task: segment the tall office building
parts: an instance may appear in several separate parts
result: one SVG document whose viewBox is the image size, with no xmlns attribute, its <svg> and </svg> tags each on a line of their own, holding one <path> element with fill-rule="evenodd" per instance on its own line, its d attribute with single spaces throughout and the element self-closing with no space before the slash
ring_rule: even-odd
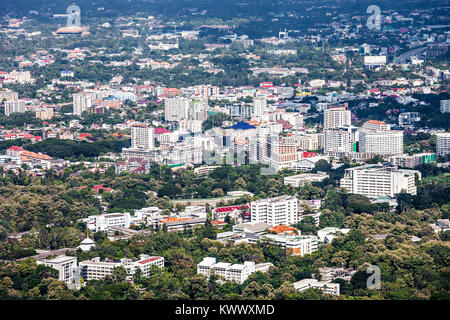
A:
<svg viewBox="0 0 450 320">
<path fill-rule="evenodd" d="M 342 128 L 335 128 L 329 129 L 324 131 L 324 152 L 349 152 L 353 151 L 353 144 L 354 140 L 352 137 L 352 132 L 346 128 L 340 127 Z"/>
<path fill-rule="evenodd" d="M 359 133 L 359 151 L 363 153 L 377 154 L 384 155 L 388 155 L 403 154 L 403 131 L 395 130 L 368 130 L 362 129 Z"/>
<path fill-rule="evenodd" d="M 77 93 L 73 94 L 73 114 L 76 115 L 80 116 L 83 112 L 88 111 L 89 107 L 93 106 L 92 105 L 92 101 L 94 100 L 94 96 L 90 93 L 84 92 L 79 92 L 81 93 Z"/>
<path fill-rule="evenodd" d="M 440 112 L 443 113 L 450 113 L 450 100 L 441 100 L 440 103 Z"/>
<path fill-rule="evenodd" d="M 347 105 L 343 106 L 331 106 L 326 110 L 324 112 L 324 128 L 325 130 L 342 126 L 350 126 L 351 124 L 351 112 L 347 109 Z"/>
<path fill-rule="evenodd" d="M 252 117 L 259 119 L 260 119 L 265 112 L 267 107 L 267 102 L 266 98 L 262 97 L 258 97 L 254 99 L 253 103 L 254 107 L 253 110 Z"/>
<path fill-rule="evenodd" d="M 437 133 L 436 136 L 436 154 L 439 156 L 445 156 L 449 154 L 450 152 L 450 132 L 445 132 L 443 133 Z"/>
<path fill-rule="evenodd" d="M 258 200 L 251 203 L 251 221 L 260 222 L 264 222 L 272 226 L 285 225 L 289 225 L 294 224 L 298 222 L 298 202 L 296 196 L 289 196 L 286 195 L 278 197 Z"/>
<path fill-rule="evenodd" d="M 135 149 L 136 148 L 144 149 L 146 150 L 150 150 L 154 149 L 154 128 L 146 124 L 136 124 L 131 127 L 131 148 Z"/>
<path fill-rule="evenodd" d="M 5 111 L 5 115 L 8 116 L 13 113 L 24 113 L 25 111 L 25 101 L 21 100 L 17 100 L 15 101 L 5 101 L 4 105 Z"/>
<path fill-rule="evenodd" d="M 178 121 L 190 118 L 189 117 L 190 99 L 181 97 L 176 97 L 172 98 L 167 98 L 165 101 L 165 121 Z"/>
<path fill-rule="evenodd" d="M 389 196 L 392 197 L 399 193 L 405 192 L 414 195 L 418 194 L 415 183 L 416 174 L 421 179 L 421 172 L 414 170 L 398 169 L 398 167 L 393 165 L 378 164 L 376 165 L 368 165 L 351 168 L 345 170 L 345 176 L 340 181 L 340 186 L 345 189 L 350 193 L 360 194 L 369 197 Z"/>
</svg>

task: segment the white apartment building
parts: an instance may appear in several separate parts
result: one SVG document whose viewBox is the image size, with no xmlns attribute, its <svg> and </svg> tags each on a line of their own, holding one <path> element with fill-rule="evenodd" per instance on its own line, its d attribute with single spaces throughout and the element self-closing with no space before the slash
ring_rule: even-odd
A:
<svg viewBox="0 0 450 320">
<path fill-rule="evenodd" d="M 131 148 L 134 149 L 141 148 L 139 149 L 150 150 L 154 149 L 154 128 L 146 124 L 136 124 L 131 127 Z"/>
<path fill-rule="evenodd" d="M 320 149 L 323 145 L 323 137 L 322 139 L 320 138 L 324 136 L 320 134 L 306 134 L 297 137 L 298 145 L 300 149 L 305 150 L 316 150 Z"/>
<path fill-rule="evenodd" d="M 17 100 L 15 101 L 5 101 L 4 104 L 5 114 L 6 116 L 10 116 L 13 113 L 24 113 L 25 111 L 25 101 L 23 100 Z"/>
<path fill-rule="evenodd" d="M 103 231 L 104 232 L 108 232 L 111 227 L 122 227 L 129 228 L 131 223 L 130 213 L 127 212 L 123 213 L 115 213 L 96 215 L 89 216 L 87 219 L 87 225 L 89 229 L 93 232 Z"/>
<path fill-rule="evenodd" d="M 255 119 L 260 119 L 267 109 L 267 102 L 266 98 L 262 97 L 255 97 L 253 101 L 254 108 L 253 109 L 252 117 L 257 118 Z"/>
<path fill-rule="evenodd" d="M 395 130 L 370 130 L 362 129 L 359 133 L 359 152 L 364 153 L 376 154 L 385 155 L 394 155 L 403 153 L 403 131 Z"/>
<path fill-rule="evenodd" d="M 315 279 L 304 279 L 293 283 L 294 288 L 298 291 L 301 292 L 305 291 L 310 288 L 317 288 L 323 291 L 324 293 L 334 295 L 339 295 L 340 293 L 340 284 L 336 283 L 321 281 L 319 281 Z"/>
<path fill-rule="evenodd" d="M 270 164 L 271 167 L 278 171 L 284 168 L 290 168 L 291 164 L 297 161 L 301 158 L 301 153 L 298 149 L 297 145 L 294 140 L 290 141 L 280 139 L 276 136 L 272 136 L 267 140 L 266 145 L 266 152 L 265 162 Z"/>
<path fill-rule="evenodd" d="M 361 129 L 374 130 L 390 130 L 391 127 L 390 124 L 386 124 L 385 122 L 374 120 L 368 120 L 370 121 L 366 121 L 361 127 Z"/>
<path fill-rule="evenodd" d="M 345 170 L 345 176 L 340 181 L 340 187 L 346 189 L 349 193 L 360 194 L 369 197 L 387 196 L 394 197 L 396 194 L 404 192 L 414 195 L 416 195 L 417 191 L 415 183 L 416 174 L 421 180 L 421 175 L 419 171 L 413 170 L 400 169 L 396 166 L 383 164 L 377 164 L 375 165 L 368 165 L 351 168 Z"/>
<path fill-rule="evenodd" d="M 202 124 L 203 122 L 199 120 L 186 120 L 188 119 L 179 121 L 179 129 L 181 132 L 185 132 L 189 131 L 194 132 L 201 132 L 202 130 Z"/>
<path fill-rule="evenodd" d="M 246 261 L 242 264 L 234 264 L 222 262 L 217 262 L 215 258 L 209 257 L 205 257 L 197 266 L 197 274 L 201 274 L 208 278 L 213 274 L 217 275 L 219 278 L 241 284 L 244 283 L 251 274 L 258 271 L 265 272 L 273 265 L 270 263 L 254 264 L 256 262 Z"/>
<path fill-rule="evenodd" d="M 272 226 L 285 225 L 289 225 L 294 224 L 298 222 L 298 202 L 296 196 L 291 196 L 283 195 L 285 196 L 274 197 L 276 198 L 262 199 L 258 200 L 251 203 L 251 222 L 264 222 Z"/>
<path fill-rule="evenodd" d="M 281 246 L 286 250 L 286 254 L 291 255 L 296 255 L 303 256 L 317 251 L 318 247 L 318 241 L 317 237 L 307 235 L 303 236 L 284 233 L 285 234 L 265 234 L 260 236 L 260 240 L 265 241 L 271 242 Z"/>
<path fill-rule="evenodd" d="M 122 266 L 127 270 L 127 279 L 131 280 L 133 275 L 135 274 L 138 268 L 141 269 L 143 277 L 149 277 L 152 266 L 154 265 L 160 268 L 164 268 L 164 258 L 159 256 L 150 256 L 142 254 L 139 261 L 134 261 L 130 259 L 122 259 L 116 262 L 104 261 L 100 261 L 100 257 L 97 257 L 90 260 L 80 262 L 79 265 L 81 273 L 81 277 L 86 281 L 94 280 L 98 280 L 108 276 L 112 275 L 115 268 Z"/>
<path fill-rule="evenodd" d="M 55 258 L 47 260 L 35 261 L 39 264 L 43 264 L 47 266 L 57 270 L 59 272 L 58 281 L 64 281 L 70 288 L 74 283 L 74 276 L 75 270 L 77 266 L 77 258 L 75 257 L 61 255 Z"/>
<path fill-rule="evenodd" d="M 6 91 L 0 91 L 0 102 L 4 100 L 9 101 L 17 101 L 18 99 L 18 93 L 14 91 L 8 90 L 4 90 Z"/>
<path fill-rule="evenodd" d="M 178 121 L 189 118 L 190 99 L 181 97 L 176 97 L 170 98 L 165 99 L 165 121 Z"/>
<path fill-rule="evenodd" d="M 450 100 L 441 100 L 440 103 L 440 112 L 443 113 L 450 113 Z"/>
<path fill-rule="evenodd" d="M 296 188 L 305 184 L 306 183 L 316 182 L 320 182 L 329 177 L 326 173 L 319 172 L 315 174 L 311 173 L 308 173 L 291 176 L 289 176 L 284 178 L 284 185 L 290 185 Z"/>
<path fill-rule="evenodd" d="M 335 127 L 324 131 L 324 153 L 331 152 L 351 152 L 352 150 L 353 142 L 352 135 L 350 131 L 342 128 Z"/>
<path fill-rule="evenodd" d="M 87 111 L 92 105 L 92 101 L 94 100 L 95 96 L 91 93 L 83 92 L 79 92 L 81 93 L 77 93 L 73 94 L 73 114 L 76 115 L 80 116 L 83 112 Z"/>
<path fill-rule="evenodd" d="M 351 112 L 349 109 L 348 111 L 346 106 L 330 106 L 328 109 L 324 110 L 324 128 L 325 130 L 337 127 L 344 126 L 350 126 L 351 124 Z"/>
<path fill-rule="evenodd" d="M 450 152 L 450 132 L 446 132 L 444 133 L 437 133 L 436 136 L 436 152 L 437 156 L 445 156 L 449 154 Z"/>
</svg>

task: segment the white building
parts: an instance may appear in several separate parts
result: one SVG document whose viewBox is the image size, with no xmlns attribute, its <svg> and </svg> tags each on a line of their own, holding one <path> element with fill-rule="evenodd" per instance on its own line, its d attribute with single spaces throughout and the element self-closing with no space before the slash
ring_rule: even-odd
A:
<svg viewBox="0 0 450 320">
<path fill-rule="evenodd" d="M 326 243 L 331 243 L 333 238 L 335 237 L 341 233 L 342 234 L 346 234 L 351 231 L 351 229 L 345 228 L 339 229 L 341 228 L 331 227 L 327 227 L 317 231 L 317 234 L 320 241 Z"/>
<path fill-rule="evenodd" d="M 441 100 L 440 103 L 440 112 L 443 113 L 450 113 L 450 100 Z"/>
<path fill-rule="evenodd" d="M 131 127 L 131 148 L 134 149 L 138 148 L 146 150 L 150 150 L 154 149 L 154 128 L 146 124 L 136 124 Z"/>
<path fill-rule="evenodd" d="M 246 261 L 242 264 L 234 264 L 221 262 L 217 262 L 216 258 L 206 257 L 197 265 L 197 274 L 201 274 L 208 278 L 213 274 L 217 275 L 219 278 L 241 284 L 244 283 L 251 274 L 258 271 L 265 272 L 273 265 L 271 263 L 255 264 L 256 262 Z"/>
<path fill-rule="evenodd" d="M 285 196 L 274 197 L 276 198 L 262 199 L 258 200 L 251 203 L 251 222 L 264 222 L 272 226 L 285 225 L 289 225 L 294 224 L 298 222 L 298 202 L 296 196 L 291 196 L 283 195 Z"/>
<path fill-rule="evenodd" d="M 449 131 L 444 133 L 437 133 L 436 136 L 436 152 L 437 156 L 445 156 L 450 153 L 450 135 Z"/>
<path fill-rule="evenodd" d="M 4 104 L 5 111 L 5 115 L 8 116 L 13 113 L 24 113 L 25 111 L 25 101 L 23 100 L 17 100 L 15 101 L 5 101 Z"/>
<path fill-rule="evenodd" d="M 264 234 L 260 236 L 260 241 L 266 241 L 274 243 L 282 247 L 286 250 L 286 254 L 291 255 L 296 255 L 303 256 L 315 252 L 318 248 L 318 242 L 317 237 L 313 236 L 305 235 L 296 235 L 284 233 L 285 234 Z"/>
<path fill-rule="evenodd" d="M 109 231 L 111 227 L 120 227 L 129 228 L 131 223 L 130 216 L 131 215 L 127 212 L 123 213 L 115 213 L 96 215 L 89 216 L 87 219 L 88 220 L 87 225 L 89 229 L 93 232 L 101 231 L 105 232 Z"/>
<path fill-rule="evenodd" d="M 305 173 L 307 174 L 302 174 L 291 176 L 285 177 L 284 180 L 284 185 L 290 185 L 296 188 L 305 184 L 306 183 L 316 182 L 320 182 L 329 177 L 328 174 L 324 173 L 319 173 L 315 174 L 311 173 Z"/>
<path fill-rule="evenodd" d="M 165 101 L 165 121 L 178 121 L 189 118 L 190 99 L 181 97 L 175 97 L 173 98 L 167 98 Z"/>
<path fill-rule="evenodd" d="M 252 116 L 253 117 L 259 120 L 266 111 L 267 107 L 267 102 L 266 98 L 262 97 L 256 97 L 258 98 L 254 98 L 253 103 L 254 106 Z"/>
<path fill-rule="evenodd" d="M 353 142 L 352 135 L 351 131 L 346 129 L 342 127 L 336 127 L 324 131 L 324 153 L 331 152 L 352 152 Z"/>
<path fill-rule="evenodd" d="M 159 256 L 150 256 L 142 254 L 140 256 L 140 260 L 136 261 L 129 259 L 122 259 L 116 262 L 104 261 L 100 261 L 99 257 L 89 260 L 80 262 L 79 264 L 81 271 L 81 275 L 85 281 L 96 280 L 112 275 L 115 268 L 122 266 L 127 270 L 127 280 L 131 280 L 133 275 L 136 273 L 137 269 L 141 269 L 143 277 L 149 277 L 152 266 L 154 265 L 160 268 L 164 268 L 164 258 Z"/>
<path fill-rule="evenodd" d="M 57 270 L 59 272 L 58 281 L 64 281 L 70 288 L 74 283 L 74 276 L 75 270 L 77 266 L 77 258 L 75 257 L 61 255 L 55 258 L 47 260 L 37 261 L 37 264 L 43 264 L 47 266 Z"/>
<path fill-rule="evenodd" d="M 393 197 L 399 193 L 405 192 L 414 195 L 418 194 L 415 183 L 416 174 L 420 180 L 421 176 L 420 171 L 412 170 L 400 169 L 396 166 L 383 164 L 378 164 L 374 165 L 368 165 L 351 168 L 345 170 L 345 176 L 340 181 L 340 186 L 345 189 L 350 193 L 359 194 L 369 197 L 388 196 Z"/>
<path fill-rule="evenodd" d="M 294 289 L 300 292 L 301 292 L 305 291 L 310 288 L 316 288 L 321 289 L 324 293 L 334 295 L 339 295 L 340 293 L 340 284 L 336 283 L 326 282 L 319 281 L 315 279 L 304 279 L 293 283 Z"/>
<path fill-rule="evenodd" d="M 365 153 L 385 155 L 394 155 L 403 153 L 403 131 L 397 130 L 370 130 L 362 129 L 359 133 L 359 152 Z"/>
<path fill-rule="evenodd" d="M 351 112 L 349 109 L 348 111 L 346 106 L 330 106 L 328 109 L 324 110 L 324 128 L 325 130 L 338 127 L 345 126 L 350 126 L 351 124 Z"/>
</svg>

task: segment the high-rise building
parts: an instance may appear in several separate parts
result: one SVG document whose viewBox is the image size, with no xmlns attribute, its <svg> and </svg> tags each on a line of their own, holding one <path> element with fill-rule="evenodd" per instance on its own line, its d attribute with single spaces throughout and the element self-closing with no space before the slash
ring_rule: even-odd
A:
<svg viewBox="0 0 450 320">
<path fill-rule="evenodd" d="M 368 165 L 351 168 L 345 170 L 345 176 L 340 181 L 340 186 L 345 189 L 350 193 L 360 194 L 369 197 L 387 196 L 394 197 L 396 194 L 405 192 L 414 195 L 418 194 L 415 183 L 416 174 L 421 179 L 421 172 L 414 170 L 398 169 L 397 166 L 385 164 L 377 164 L 375 165 Z"/>
<path fill-rule="evenodd" d="M 4 105 L 5 111 L 5 115 L 8 116 L 13 113 L 24 113 L 25 111 L 25 101 L 21 100 L 17 100 L 15 101 L 5 101 Z"/>
<path fill-rule="evenodd" d="M 189 117 L 190 99 L 181 97 L 176 97 L 172 98 L 167 98 L 165 101 L 165 121 L 178 121 L 190 118 Z"/>
<path fill-rule="evenodd" d="M 436 136 L 436 154 L 439 156 L 445 156 L 449 154 L 450 152 L 450 132 L 446 132 L 444 133 L 437 133 Z"/>
<path fill-rule="evenodd" d="M 154 149 L 154 128 L 146 124 L 136 124 L 131 127 L 131 148 L 138 148 L 148 150 Z"/>
<path fill-rule="evenodd" d="M 325 130 L 338 127 L 345 126 L 350 126 L 351 124 L 351 111 L 347 110 L 347 106 L 346 105 L 344 106 L 331 106 L 326 110 L 324 110 L 324 128 Z"/>
<path fill-rule="evenodd" d="M 47 266 L 57 270 L 59 272 L 58 279 L 60 281 L 64 281 L 70 288 L 73 284 L 75 269 L 77 266 L 77 258 L 75 257 L 62 255 L 52 259 L 46 260 L 37 261 L 37 264 L 43 264 Z"/>
<path fill-rule="evenodd" d="M 267 107 L 267 102 L 266 98 L 262 97 L 256 97 L 258 98 L 254 98 L 253 105 L 254 105 L 252 117 L 259 119 L 260 119 L 265 112 Z"/>
<path fill-rule="evenodd" d="M 297 143 L 294 140 L 290 141 L 279 137 L 275 135 L 271 135 L 267 140 L 266 147 L 266 158 L 265 162 L 269 163 L 271 167 L 277 171 L 286 168 L 290 168 L 291 164 L 299 160 L 300 158 L 300 152 L 298 149 Z"/>
<path fill-rule="evenodd" d="M 94 98 L 94 97 L 91 93 L 81 92 L 73 94 L 73 114 L 76 115 L 80 116 L 83 112 L 88 111 L 88 109 L 92 106 L 92 102 Z"/>
<path fill-rule="evenodd" d="M 354 140 L 352 139 L 352 135 L 351 131 L 345 128 L 341 127 L 335 127 L 337 128 L 332 128 L 324 131 L 324 153 L 331 152 L 349 152 L 353 151 L 353 144 Z"/>
<path fill-rule="evenodd" d="M 450 100 L 441 100 L 440 103 L 440 112 L 443 113 L 450 113 Z"/>
<path fill-rule="evenodd" d="M 278 197 L 258 200 L 251 203 L 251 222 L 264 222 L 272 226 L 285 225 L 289 225 L 294 224 L 298 222 L 298 202 L 296 196 L 289 196 L 286 195 Z"/>
<path fill-rule="evenodd" d="M 390 130 L 390 124 L 386 124 L 385 122 L 376 120 L 368 120 L 370 121 L 366 121 L 361 127 L 362 129 L 373 130 Z"/>
<path fill-rule="evenodd" d="M 359 133 L 359 152 L 366 153 L 384 155 L 388 155 L 403 154 L 403 131 L 395 130 L 368 130 L 362 129 Z"/>
</svg>

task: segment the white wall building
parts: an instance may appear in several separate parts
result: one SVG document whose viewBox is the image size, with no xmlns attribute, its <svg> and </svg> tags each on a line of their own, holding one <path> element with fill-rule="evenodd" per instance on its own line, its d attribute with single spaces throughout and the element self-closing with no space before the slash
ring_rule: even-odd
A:
<svg viewBox="0 0 450 320">
<path fill-rule="evenodd" d="M 360 194 L 369 197 L 387 196 L 394 197 L 396 194 L 404 192 L 409 193 L 413 195 L 417 195 L 417 189 L 415 183 L 415 178 L 417 174 L 420 180 L 421 177 L 420 172 L 415 170 L 398 169 L 397 166 L 382 164 L 368 165 L 351 168 L 345 170 L 345 176 L 340 181 L 340 186 L 345 189 L 350 193 Z"/>
<path fill-rule="evenodd" d="M 61 255 L 55 258 L 47 260 L 37 261 L 37 264 L 43 264 L 47 266 L 57 270 L 59 272 L 58 281 L 64 281 L 70 288 L 74 283 L 74 277 L 75 269 L 77 266 L 77 258 L 75 257 Z"/>
<path fill-rule="evenodd" d="M 129 228 L 131 223 L 130 214 L 127 212 L 123 213 L 115 213 L 96 215 L 89 216 L 87 224 L 88 228 L 93 232 L 101 231 L 105 232 L 109 231 L 111 227 L 120 227 Z"/>
<path fill-rule="evenodd" d="M 365 153 L 385 155 L 403 154 L 403 131 L 395 130 L 368 130 L 362 129 L 359 133 L 359 152 Z"/>
<path fill-rule="evenodd" d="M 165 121 L 178 121 L 189 118 L 190 99 L 181 97 L 175 97 L 173 98 L 167 98 L 165 101 Z"/>
<path fill-rule="evenodd" d="M 5 111 L 5 115 L 8 116 L 13 113 L 24 113 L 25 111 L 25 101 L 23 100 L 17 100 L 15 101 L 5 101 L 4 104 Z"/>
<path fill-rule="evenodd" d="M 447 132 L 443 133 L 437 133 L 436 136 L 436 152 L 437 156 L 445 156 L 450 153 L 450 132 Z"/>
<path fill-rule="evenodd" d="M 343 126 L 350 126 L 351 124 L 351 112 L 349 109 L 348 111 L 346 106 L 330 106 L 328 109 L 324 110 L 324 130 Z"/>
<path fill-rule="evenodd" d="M 298 222 L 298 202 L 296 196 L 291 196 L 283 195 L 285 196 L 274 197 L 276 198 L 262 199 L 258 200 L 251 203 L 251 222 L 264 222 L 272 226 L 285 225 L 289 225 L 294 224 Z"/>
<path fill-rule="evenodd" d="M 136 148 L 140 148 L 146 150 L 150 150 L 154 149 L 154 128 L 146 124 L 136 124 L 131 127 L 131 148 L 135 149 Z"/>
</svg>

